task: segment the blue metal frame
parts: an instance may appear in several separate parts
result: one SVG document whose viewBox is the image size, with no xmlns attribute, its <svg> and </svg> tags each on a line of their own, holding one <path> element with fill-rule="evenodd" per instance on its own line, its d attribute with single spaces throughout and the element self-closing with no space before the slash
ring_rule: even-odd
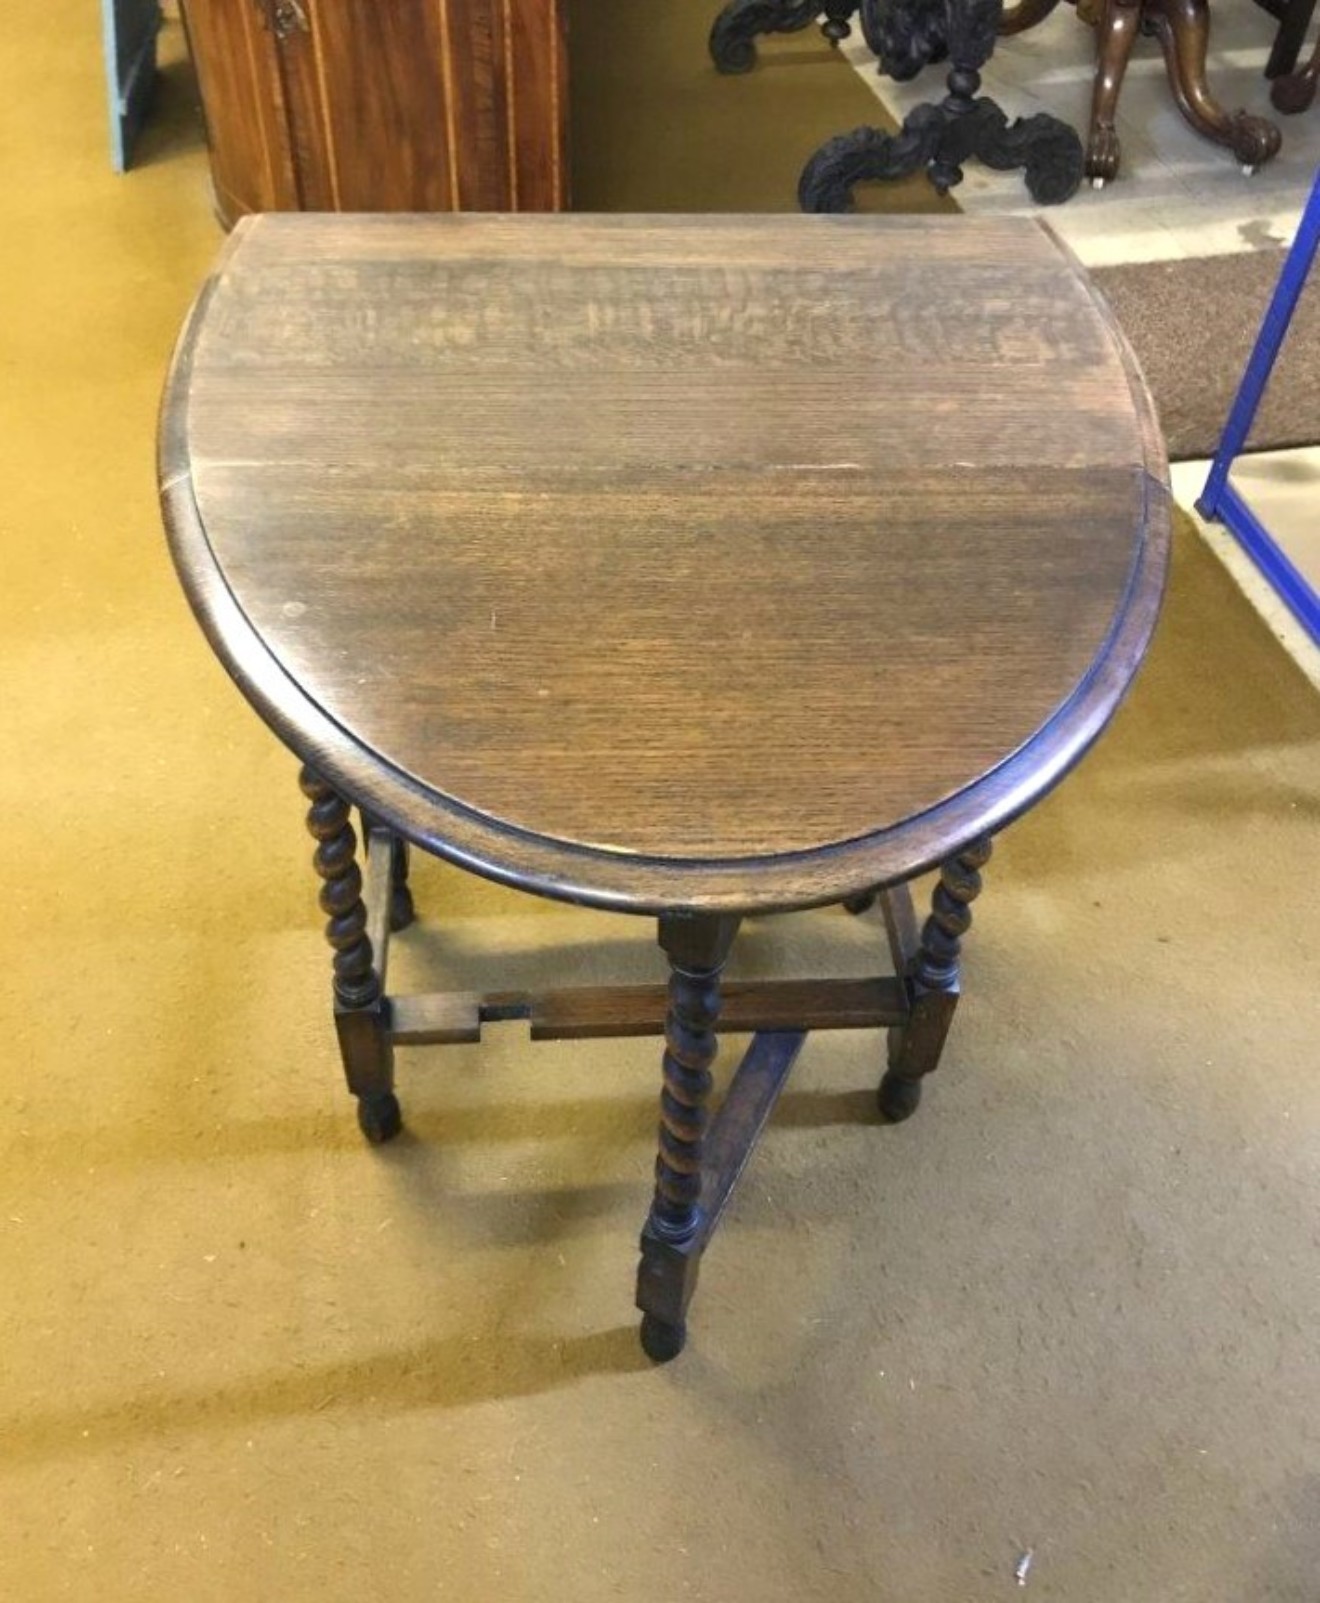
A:
<svg viewBox="0 0 1320 1603">
<path fill-rule="evenodd" d="M 1227 482 L 1232 463 L 1244 444 L 1320 244 L 1320 175 L 1318 171 L 1293 242 L 1287 255 L 1232 407 L 1203 491 L 1195 506 L 1204 519 L 1223 522 L 1315 641 L 1320 645 L 1320 595 L 1286 556 L 1239 493 Z"/>
</svg>

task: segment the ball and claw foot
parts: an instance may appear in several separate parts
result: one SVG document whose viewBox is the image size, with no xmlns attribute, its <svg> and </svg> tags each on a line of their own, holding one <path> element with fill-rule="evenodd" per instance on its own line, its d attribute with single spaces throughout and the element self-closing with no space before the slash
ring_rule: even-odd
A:
<svg viewBox="0 0 1320 1603">
<path fill-rule="evenodd" d="M 415 918 L 415 909 L 411 891 L 407 884 L 398 884 L 393 887 L 391 896 L 389 926 L 392 933 L 398 933 L 411 925 Z"/>
<path fill-rule="evenodd" d="M 665 1363 L 677 1357 L 686 1343 L 687 1331 L 685 1323 L 671 1324 L 648 1313 L 643 1315 L 640 1328 L 640 1339 L 643 1350 L 654 1363 Z"/>
<path fill-rule="evenodd" d="M 388 1092 L 377 1096 L 362 1096 L 358 1098 L 357 1116 L 360 1129 L 371 1145 L 381 1145 L 397 1136 L 402 1128 L 402 1119 L 399 1101 L 393 1093 Z"/>
<path fill-rule="evenodd" d="M 1281 133 L 1277 126 L 1267 120 L 1240 110 L 1232 116 L 1232 134 L 1231 149 L 1239 164 L 1246 170 L 1253 172 L 1277 154 L 1281 144 Z"/>
<path fill-rule="evenodd" d="M 1117 177 L 1120 163 L 1121 147 L 1117 133 L 1113 127 L 1097 127 L 1092 132 L 1086 149 L 1085 172 L 1094 188 L 1100 188 Z"/>
<path fill-rule="evenodd" d="M 911 1117 L 920 1103 L 922 1088 L 920 1079 L 904 1078 L 890 1071 L 882 1079 L 876 1096 L 881 1114 L 888 1123 L 899 1123 Z"/>
</svg>

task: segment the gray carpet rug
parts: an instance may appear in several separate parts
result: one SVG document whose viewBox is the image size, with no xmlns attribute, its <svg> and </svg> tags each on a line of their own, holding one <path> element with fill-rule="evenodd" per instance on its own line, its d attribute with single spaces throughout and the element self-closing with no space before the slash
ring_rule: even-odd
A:
<svg viewBox="0 0 1320 1603">
<path fill-rule="evenodd" d="M 1095 270 L 1094 277 L 1110 301 L 1141 362 L 1158 407 L 1171 458 L 1181 460 L 1212 456 L 1284 258 L 1283 249 L 1275 249 L 1222 256 L 1126 265 Z M 1274 449 L 1320 443 L 1320 285 L 1313 280 L 1306 287 L 1249 440 L 1250 449 Z"/>
</svg>

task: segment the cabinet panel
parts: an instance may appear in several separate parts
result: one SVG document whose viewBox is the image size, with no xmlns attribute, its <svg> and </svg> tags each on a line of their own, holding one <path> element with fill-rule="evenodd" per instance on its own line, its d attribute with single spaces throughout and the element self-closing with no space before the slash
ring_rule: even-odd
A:
<svg viewBox="0 0 1320 1603">
<path fill-rule="evenodd" d="M 306 82 L 310 94 L 294 103 L 299 159 L 318 169 L 326 210 L 454 210 L 449 138 L 445 110 L 445 52 L 439 0 L 366 7 L 358 0 L 304 0 L 310 28 L 289 35 L 282 44 L 287 73 Z"/>
<path fill-rule="evenodd" d="M 288 121 L 275 37 L 257 0 L 189 0 L 182 12 L 197 73 L 207 129 L 217 209 L 226 225 L 249 211 L 298 209 L 302 203 L 289 140 Z"/>
<path fill-rule="evenodd" d="M 568 138 L 568 92 L 567 3 L 548 4 L 546 0 L 506 0 L 509 21 L 511 98 L 514 157 L 515 210 L 560 210 L 567 206 Z M 555 151 L 555 160 L 546 160 L 547 149 Z"/>
<path fill-rule="evenodd" d="M 226 219 L 257 209 L 396 210 L 541 210 L 566 206 L 566 58 L 563 0 L 392 0 L 386 5 L 353 0 L 184 0 L 207 116 L 217 197 Z"/>
<path fill-rule="evenodd" d="M 460 209 L 491 211 L 514 209 L 510 128 L 509 57 L 504 0 L 437 0 L 445 19 L 447 38 L 447 80 L 453 97 L 448 117 L 455 146 Z"/>
</svg>

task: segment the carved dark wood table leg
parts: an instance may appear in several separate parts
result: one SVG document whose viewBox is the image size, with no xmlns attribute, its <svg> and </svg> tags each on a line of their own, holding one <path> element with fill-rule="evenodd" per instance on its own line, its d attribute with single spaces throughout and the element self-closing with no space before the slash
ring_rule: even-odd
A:
<svg viewBox="0 0 1320 1603">
<path fill-rule="evenodd" d="M 866 126 L 828 141 L 808 161 L 799 180 L 798 201 L 805 212 L 843 212 L 851 209 L 853 189 L 859 182 L 896 179 L 923 170 L 941 195 L 963 180 L 963 164 L 972 157 L 997 170 L 1023 169 L 1028 192 L 1039 204 L 1059 204 L 1074 194 L 1082 178 L 1083 152 L 1076 132 L 1058 119 L 1043 113 L 1011 123 L 993 100 L 979 95 L 980 69 L 993 51 L 1001 13 L 1001 0 L 955 0 L 946 7 L 878 7 L 870 0 L 873 10 L 863 12 L 868 38 L 877 42 L 882 70 L 901 80 L 914 76 L 927 62 L 950 56 L 945 100 L 913 108 L 897 135 Z"/>
<path fill-rule="evenodd" d="M 1122 158 L 1115 113 L 1137 32 L 1159 39 L 1171 89 L 1182 116 L 1199 134 L 1230 149 L 1246 171 L 1251 172 L 1277 155 L 1282 136 L 1274 123 L 1243 110 L 1228 112 L 1213 94 L 1207 79 L 1206 58 L 1210 27 L 1209 0 L 1091 0 L 1077 5 L 1078 16 L 1096 26 L 1096 63 L 1086 154 L 1086 173 L 1098 188 L 1117 176 Z M 1052 12 L 1059 0 L 1022 0 L 1005 11 L 999 31 L 1009 35 L 1027 30 Z"/>
<path fill-rule="evenodd" d="M 1210 28 L 1209 0 L 1144 0 L 1145 26 L 1160 42 L 1176 104 L 1187 122 L 1201 135 L 1230 149 L 1238 162 L 1249 172 L 1274 157 L 1281 146 L 1281 131 L 1272 122 L 1241 109 L 1229 113 L 1213 94 L 1208 84 L 1206 62 Z"/>
<path fill-rule="evenodd" d="M 334 951 L 333 976 L 334 1017 L 347 1083 L 358 1102 L 359 1125 L 373 1145 L 392 1139 L 401 1129 L 400 1109 L 393 1087 L 393 1052 L 380 973 L 368 925 L 368 912 L 363 897 L 363 879 L 357 860 L 357 839 L 350 820 L 350 805 L 312 768 L 305 765 L 300 772 L 300 787 L 310 802 L 306 826 L 317 843 L 313 863 L 323 883 L 319 901 L 327 917 L 326 938 Z"/>
<path fill-rule="evenodd" d="M 1097 66 L 1094 78 L 1086 155 L 1086 174 L 1098 187 L 1118 176 L 1121 148 L 1116 126 L 1118 100 L 1132 50 L 1142 22 L 1141 0 L 1107 0 L 1102 9 L 1097 26 Z"/>
<path fill-rule="evenodd" d="M 658 1362 L 674 1357 L 684 1345 L 686 1314 L 698 1274 L 704 1142 L 708 1120 L 706 1106 L 712 1087 L 711 1067 L 717 1052 L 715 1026 L 720 1010 L 720 975 L 737 929 L 736 918 L 671 917 L 660 920 L 659 939 L 671 966 L 663 1061 L 663 1081 L 654 1197 L 641 1240 L 636 1302 L 643 1313 L 641 1339 L 646 1352 Z"/>
<path fill-rule="evenodd" d="M 1128 347 L 1080 269 L 1047 228 L 1027 219 L 306 215 L 251 218 L 235 229 L 180 342 L 162 413 L 159 484 L 175 562 L 206 634 L 247 698 L 299 760 L 333 964 L 333 1010 L 346 1077 L 371 1142 L 399 1132 L 395 1049 L 478 1042 L 487 1022 L 524 1020 L 531 1041 L 665 1036 L 659 1151 L 634 1288 L 647 1352 L 664 1360 L 681 1348 L 699 1267 L 809 1031 L 891 1032 L 880 1106 L 903 1118 L 938 1059 L 958 995 L 958 954 L 990 838 L 1057 784 L 1100 735 L 1136 672 L 1155 624 L 1168 552 L 1168 482 L 1151 406 Z M 391 940 L 412 916 L 407 847 L 531 894 L 658 922 L 669 982 L 644 984 L 407 993 L 390 982 Z M 730 949 L 740 918 L 841 904 L 883 917 L 893 967 L 858 977 L 743 978 Z M 746 1046 L 719 1102 L 710 1092 L 717 1029 Z M 907 883 L 943 862 L 930 917 L 919 926 Z"/>
<path fill-rule="evenodd" d="M 1318 39 L 1308 63 L 1303 68 L 1277 76 L 1271 88 L 1271 102 L 1277 109 L 1286 114 L 1296 114 L 1309 110 L 1314 101 L 1320 77 L 1320 39 Z"/>
<path fill-rule="evenodd" d="M 881 1082 L 878 1095 L 880 1110 L 891 1123 L 908 1118 L 919 1105 L 923 1078 L 936 1069 L 960 994 L 960 942 L 972 923 L 970 903 L 981 893 L 980 868 L 990 859 L 992 844 L 986 837 L 967 846 L 943 865 L 909 978 L 911 1012 L 906 1023 L 889 1031 L 889 1067 Z"/>
<path fill-rule="evenodd" d="M 832 43 L 838 43 L 851 32 L 849 20 L 861 0 L 732 0 L 717 15 L 709 37 L 709 51 L 715 67 L 724 74 L 740 74 L 752 70 L 757 60 L 755 39 L 763 35 L 792 33 L 804 30 L 823 15 L 822 32 Z"/>
<path fill-rule="evenodd" d="M 1314 69 L 1320 61 L 1320 39 L 1316 44 L 1309 67 L 1298 73 L 1297 62 L 1308 32 L 1317 0 L 1282 0 L 1281 10 L 1270 7 L 1279 18 L 1280 25 L 1264 70 L 1266 78 L 1275 79 L 1283 77 L 1295 78 L 1309 71 L 1314 81 Z M 1305 108 L 1275 97 L 1272 91 L 1271 98 L 1277 109 L 1289 113 Z"/>
</svg>

